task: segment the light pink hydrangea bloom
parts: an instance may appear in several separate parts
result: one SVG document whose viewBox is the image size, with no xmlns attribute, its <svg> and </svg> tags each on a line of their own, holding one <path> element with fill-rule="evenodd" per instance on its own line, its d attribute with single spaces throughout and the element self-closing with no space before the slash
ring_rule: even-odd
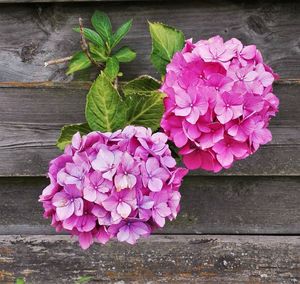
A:
<svg viewBox="0 0 300 284">
<path fill-rule="evenodd" d="M 59 231 L 64 230 L 77 237 L 82 248 L 86 249 L 94 242 L 105 243 L 115 237 L 119 241 L 133 244 L 142 236 L 148 236 L 153 230 L 164 226 L 166 219 L 173 220 L 178 213 L 180 197 L 179 189 L 183 177 L 188 173 L 186 169 L 176 167 L 176 163 L 167 144 L 167 136 L 162 133 L 152 134 L 152 130 L 142 127 L 128 126 L 122 131 L 111 133 L 92 132 L 82 138 L 78 132 L 73 136 L 72 143 L 66 147 L 65 153 L 50 162 L 49 172 L 50 184 L 44 190 L 40 198 L 44 208 L 44 217 L 52 219 L 52 225 Z M 260 132 L 252 136 L 255 143 L 259 142 Z"/>
<path fill-rule="evenodd" d="M 190 169 L 202 169 L 217 172 L 224 168 L 230 168 L 235 160 L 243 159 L 254 153 L 260 145 L 268 143 L 273 137 L 268 129 L 270 118 L 275 115 L 278 110 L 279 100 L 272 92 L 272 82 L 279 77 L 269 66 L 264 64 L 261 54 L 255 45 L 244 46 L 238 39 L 232 39 L 225 42 L 219 35 L 206 40 L 201 40 L 194 44 L 188 39 L 182 51 L 176 53 L 167 68 L 165 79 L 161 89 L 167 96 L 164 100 L 165 111 L 161 122 L 161 126 L 170 139 L 180 149 L 179 153 L 183 156 L 183 162 Z"/>
</svg>

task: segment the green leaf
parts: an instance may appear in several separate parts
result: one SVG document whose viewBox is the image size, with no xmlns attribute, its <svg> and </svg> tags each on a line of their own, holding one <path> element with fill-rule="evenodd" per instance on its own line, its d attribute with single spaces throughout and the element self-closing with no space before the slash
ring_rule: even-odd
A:
<svg viewBox="0 0 300 284">
<path fill-rule="evenodd" d="M 68 75 L 69 75 L 77 71 L 85 69 L 91 66 L 92 64 L 89 59 L 83 51 L 79 51 L 81 52 L 77 52 L 72 58 L 69 63 L 68 69 L 66 73 Z"/>
<path fill-rule="evenodd" d="M 101 36 L 106 42 L 110 42 L 110 41 L 112 37 L 112 26 L 109 17 L 104 13 L 100 11 L 95 11 L 93 15 L 91 20 L 92 24 L 95 29 Z"/>
<path fill-rule="evenodd" d="M 120 26 L 113 36 L 112 41 L 111 49 L 112 48 L 114 48 L 122 39 L 129 31 L 132 25 L 132 19 L 131 19 Z"/>
<path fill-rule="evenodd" d="M 104 72 L 109 79 L 110 77 L 111 82 L 118 76 L 119 70 L 119 64 L 118 60 L 114 57 L 109 57 L 106 62 L 106 66 L 105 67 Z"/>
<path fill-rule="evenodd" d="M 83 276 L 79 278 L 75 283 L 76 284 L 84 284 L 89 282 L 94 278 L 91 276 Z"/>
<path fill-rule="evenodd" d="M 92 131 L 86 122 L 81 124 L 79 124 L 67 125 L 62 128 L 60 136 L 57 141 L 56 145 L 60 150 L 64 150 L 65 146 L 71 143 L 72 138 L 75 133 L 80 132 L 81 135 L 83 135 L 87 134 Z"/>
<path fill-rule="evenodd" d="M 126 97 L 127 96 L 133 94 L 139 93 L 140 94 L 149 94 L 149 92 L 154 91 L 159 89 L 161 85 L 160 82 L 150 76 L 144 75 L 143 75 L 125 84 L 122 89 Z"/>
<path fill-rule="evenodd" d="M 118 59 L 119 62 L 129 62 L 135 59 L 136 55 L 136 52 L 135 52 L 128 47 L 125 46 L 121 48 L 113 55 Z"/>
<path fill-rule="evenodd" d="M 91 43 L 89 43 L 89 50 L 91 54 L 91 55 L 95 61 L 104 62 L 107 60 L 106 52 L 105 48 L 98 46 L 95 45 Z"/>
<path fill-rule="evenodd" d="M 125 96 L 125 100 L 127 105 L 127 125 L 141 125 L 146 127 L 150 127 L 153 131 L 157 130 L 160 124 L 161 118 L 164 110 L 163 103 L 164 94 L 158 91 L 160 87 L 160 82 L 149 76 L 144 75 L 137 78 L 129 82 L 123 86 L 123 92 Z"/>
<path fill-rule="evenodd" d="M 152 91 L 147 95 L 143 95 L 136 93 L 126 97 L 127 111 L 127 125 L 134 125 L 139 126 L 150 127 L 154 131 L 158 129 L 159 127 L 164 108 L 163 105 L 163 99 L 164 95 L 160 92 L 156 91 Z"/>
<path fill-rule="evenodd" d="M 160 23 L 153 23 L 149 22 L 150 33 L 152 38 L 152 46 L 151 61 L 157 70 L 162 74 L 166 74 L 166 66 L 172 58 L 175 52 L 182 49 L 184 45 L 184 36 L 182 32 L 171 27 Z"/>
<path fill-rule="evenodd" d="M 22 278 L 17 278 L 15 284 L 25 284 L 25 280 Z"/>
<path fill-rule="evenodd" d="M 88 28 L 83 28 L 83 31 L 84 37 L 93 43 L 99 46 L 100 46 L 104 47 L 104 43 L 103 40 L 100 35 L 96 32 Z M 74 31 L 80 33 L 80 28 L 78 27 L 73 29 Z"/>
<path fill-rule="evenodd" d="M 123 127 L 126 121 L 126 109 L 117 90 L 113 86 L 109 78 L 102 71 L 101 73 L 93 84 L 87 96 L 86 110 L 85 112 L 87 121 L 92 130 L 107 131 L 109 132 L 114 131 Z"/>
</svg>

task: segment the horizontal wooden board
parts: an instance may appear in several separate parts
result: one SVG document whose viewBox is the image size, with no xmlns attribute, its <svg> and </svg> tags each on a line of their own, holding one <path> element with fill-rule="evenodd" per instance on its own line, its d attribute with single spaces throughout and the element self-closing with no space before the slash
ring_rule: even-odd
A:
<svg viewBox="0 0 300 284">
<path fill-rule="evenodd" d="M 165 228 L 156 233 L 173 234 L 300 234 L 300 177 L 186 177 L 181 189 L 182 196 L 180 213 L 175 222 L 168 222 Z M 6 216 L 0 219 L 0 234 L 56 234 L 55 230 L 50 226 L 50 221 L 42 218 L 42 206 L 38 202 L 38 197 L 49 181 L 44 178 L 0 178 L 0 185 L 0 216 Z"/>
<path fill-rule="evenodd" d="M 294 237 L 222 236 L 153 236 L 149 239 L 143 240 L 134 246 L 113 242 L 105 246 L 95 245 L 87 251 L 80 250 L 77 244 L 66 236 L 47 236 L 43 235 L 26 237 L 14 236 L 0 236 L 0 279 L 5 283 L 12 283 L 18 277 L 22 277 L 30 283 L 73 283 L 83 276 L 91 276 L 91 283 L 217 283 L 297 283 L 300 278 L 300 237 Z"/>
<path fill-rule="evenodd" d="M 89 26 L 89 20 L 94 10 L 99 9 L 108 13 L 111 17 L 115 27 L 130 18 L 134 18 L 134 24 L 132 29 L 124 43 L 136 50 L 138 55 L 136 60 L 129 64 L 121 65 L 127 79 L 140 74 L 155 74 L 149 59 L 151 44 L 148 31 L 147 20 L 163 22 L 183 30 L 187 38 L 204 39 L 219 34 L 227 39 L 234 37 L 238 38 L 246 44 L 256 44 L 263 54 L 266 62 L 272 66 L 283 78 L 299 78 L 299 68 L 300 52 L 298 36 L 300 31 L 300 1 L 241 1 L 221 0 L 216 5 L 213 1 L 131 2 L 111 2 L 107 3 L 99 2 L 90 3 L 48 4 L 29 5 L 21 4 L 2 5 L 0 11 L 0 63 L 0 81 L 18 81 L 69 80 L 73 78 L 65 76 L 65 66 L 61 65 L 44 68 L 44 61 L 71 55 L 75 51 L 79 49 L 79 35 L 71 30 L 78 25 L 79 16 L 83 17 L 84 23 Z M 90 75 L 86 74 L 85 78 Z"/>
<path fill-rule="evenodd" d="M 0 176 L 38 176 L 45 175 L 49 161 L 61 152 L 54 146 L 62 126 L 66 124 L 82 122 L 84 118 L 85 95 L 90 85 L 88 82 L 76 82 L 64 84 L 46 82 L 34 84 L 12 83 L 0 83 Z M 273 133 L 273 141 L 259 150 L 256 154 L 246 160 L 237 162 L 233 168 L 219 174 L 224 175 L 300 175 L 300 130 L 299 126 L 300 120 L 300 98 L 299 94 L 300 86 L 298 81 L 284 81 L 275 85 L 275 92 L 281 100 L 279 115 L 271 123 L 271 129 Z M 200 175 L 207 175 L 207 172 L 197 171 L 191 174 Z"/>
<path fill-rule="evenodd" d="M 0 0 L 0 4 L 3 3 L 47 3 L 64 2 L 87 2 L 84 0 Z M 126 2 L 139 2 L 144 1 L 144 2 L 148 1 L 152 1 L 150 0 L 88 0 L 88 2 Z M 160 0 L 158 1 L 163 1 L 161 0 Z"/>
</svg>

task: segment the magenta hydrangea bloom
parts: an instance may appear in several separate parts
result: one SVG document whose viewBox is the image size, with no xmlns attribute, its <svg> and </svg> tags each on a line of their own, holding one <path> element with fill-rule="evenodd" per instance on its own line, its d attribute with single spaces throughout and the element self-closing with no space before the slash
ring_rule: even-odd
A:
<svg viewBox="0 0 300 284">
<path fill-rule="evenodd" d="M 168 137 L 162 133 L 152 134 L 151 130 L 143 127 L 128 126 L 123 131 L 119 130 L 113 133 L 92 132 L 82 138 L 78 132 L 73 136 L 72 143 L 66 147 L 64 153 L 50 162 L 49 172 L 50 184 L 44 190 L 40 198 L 44 208 L 44 218 L 52 218 L 52 225 L 59 231 L 63 230 L 67 231 L 72 235 L 78 236 L 79 243 L 83 249 L 87 249 L 94 241 L 104 244 L 115 236 L 119 241 L 133 244 L 142 236 L 149 236 L 153 230 L 164 226 L 166 219 L 173 220 L 178 213 L 180 197 L 179 188 L 187 170 L 182 168 L 176 167 L 176 163 L 166 142 Z"/>
<path fill-rule="evenodd" d="M 187 40 L 185 46 L 182 51 L 176 53 L 167 68 L 165 79 L 161 89 L 166 95 L 164 101 L 165 111 L 161 122 L 161 126 L 170 139 L 180 149 L 179 153 L 183 156 L 183 162 L 190 169 L 204 169 L 210 171 L 217 172 L 224 168 L 230 168 L 235 160 L 243 159 L 254 153 L 260 145 L 268 143 L 273 137 L 268 129 L 270 118 L 275 115 L 278 110 L 279 101 L 272 91 L 272 82 L 279 77 L 264 63 L 260 51 L 253 45 L 243 46 L 241 42 L 234 38 L 225 42 L 219 35 L 207 40 L 201 40 L 193 45 L 192 40 Z"/>
</svg>

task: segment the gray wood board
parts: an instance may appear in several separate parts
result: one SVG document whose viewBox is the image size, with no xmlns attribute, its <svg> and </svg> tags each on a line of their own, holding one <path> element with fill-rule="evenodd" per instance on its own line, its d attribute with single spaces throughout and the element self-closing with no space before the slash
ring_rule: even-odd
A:
<svg viewBox="0 0 300 284">
<path fill-rule="evenodd" d="M 49 161 L 60 153 L 54 145 L 59 135 L 61 127 L 65 124 L 76 123 L 84 121 L 84 115 L 85 97 L 90 83 L 73 82 L 64 84 L 54 83 L 25 84 L 21 83 L 0 83 L 0 176 L 38 176 L 45 175 Z M 300 113 L 299 109 L 300 101 L 299 91 L 300 86 L 298 81 L 285 81 L 275 85 L 275 92 L 281 100 L 279 115 L 271 121 L 271 128 L 273 135 L 273 139 L 271 143 L 263 147 L 251 157 L 246 160 L 237 162 L 233 168 L 219 174 L 225 175 L 300 175 L 300 147 L 299 143 L 300 133 L 299 125 L 300 121 Z M 196 171 L 190 174 L 199 175 L 207 175 L 208 173 L 201 171 Z"/>
<path fill-rule="evenodd" d="M 115 2 L 142 2 L 153 1 L 151 0 L 87 0 L 89 1 L 85 0 L 0 0 L 0 4 L 9 3 L 46 3 L 65 2 L 80 2 L 84 3 L 89 2 L 105 2 L 103 3 L 110 2 L 108 3 Z M 157 0 L 160 1 L 166 1 L 164 0 Z"/>
<path fill-rule="evenodd" d="M 95 245 L 86 251 L 81 250 L 76 243 L 67 236 L 51 236 L 42 235 L 25 237 L 15 236 L 0 236 L 0 276 L 3 283 L 12 283 L 18 277 L 24 277 L 28 283 L 73 283 L 83 276 L 91 276 L 91 283 L 216 283 L 297 283 L 300 278 L 300 237 L 258 236 L 153 236 L 146 240 L 142 240 L 135 246 L 114 242 L 110 243 L 105 246 Z"/>
<path fill-rule="evenodd" d="M 186 177 L 181 189 L 182 196 L 181 203 L 181 211 L 176 220 L 168 223 L 164 229 L 156 232 L 160 234 L 300 234 L 300 177 Z M 56 234 L 55 230 L 50 227 L 50 221 L 42 218 L 42 207 L 37 198 L 49 181 L 44 178 L 0 178 L 0 198 L 1 202 L 0 213 L 0 234 Z"/>
<path fill-rule="evenodd" d="M 219 34 L 227 39 L 234 37 L 238 38 L 246 44 L 256 44 L 263 54 L 266 62 L 272 66 L 283 78 L 299 78 L 299 65 L 300 55 L 299 40 L 300 26 L 300 1 L 257 1 L 249 3 L 249 1 L 222 1 L 217 3 L 213 1 L 157 2 L 120 2 L 98 3 L 40 4 L 30 5 L 20 4 L 2 5 L 0 11 L 0 63 L 0 81 L 39 81 L 50 80 L 67 81 L 73 78 L 65 76 L 65 65 L 54 66 L 44 69 L 44 61 L 71 55 L 75 51 L 79 49 L 79 35 L 71 30 L 78 25 L 79 16 L 83 17 L 84 22 L 87 26 L 94 10 L 99 9 L 108 13 L 111 17 L 115 27 L 130 18 L 134 18 L 134 25 L 125 42 L 127 44 L 137 51 L 138 57 L 134 62 L 121 66 L 127 79 L 140 74 L 155 74 L 149 59 L 151 44 L 148 31 L 147 20 L 163 22 L 183 30 L 187 38 L 193 37 L 196 41 L 201 38 L 205 39 L 214 35 Z M 86 74 L 83 78 L 87 78 L 91 75 Z"/>
</svg>

